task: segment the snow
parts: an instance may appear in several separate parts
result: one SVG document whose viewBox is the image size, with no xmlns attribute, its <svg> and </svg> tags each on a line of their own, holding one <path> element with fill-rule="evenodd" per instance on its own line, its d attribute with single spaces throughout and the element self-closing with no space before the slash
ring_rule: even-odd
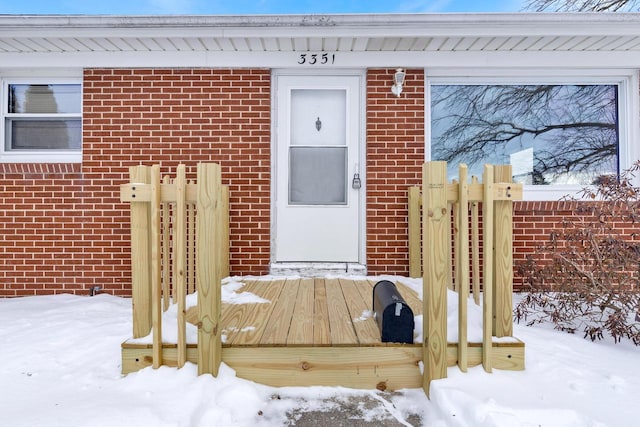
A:
<svg viewBox="0 0 640 427">
<path fill-rule="evenodd" d="M 64 295 L 31 297 L 0 300 L 0 423 L 3 427 L 100 426 L 271 426 L 288 425 L 287 414 L 296 411 L 339 410 L 338 402 L 348 399 L 368 399 L 380 403 L 365 411 L 365 418 L 374 421 L 383 417 L 397 420 L 400 425 L 411 425 L 407 420 L 411 414 L 419 414 L 425 426 L 445 427 L 482 426 L 492 427 L 621 426 L 637 425 L 640 396 L 640 349 L 627 342 L 615 345 L 611 341 L 591 342 L 574 335 L 558 332 L 545 325 L 530 327 L 515 324 L 515 335 L 526 343 L 526 371 L 484 371 L 479 366 L 462 374 L 457 367 L 448 368 L 448 378 L 431 383 L 431 400 L 427 400 L 421 389 L 404 390 L 393 394 L 369 390 L 351 390 L 338 387 L 272 388 L 238 378 L 232 369 L 223 364 L 219 377 L 197 376 L 197 367 L 191 363 L 180 369 L 162 367 L 156 370 L 149 368 L 124 376 L 120 375 L 120 345 L 131 334 L 131 300 L 100 293 L 94 297 Z M 239 280 L 227 290 L 237 295 L 242 294 Z M 418 285 L 407 279 L 410 286 Z"/>
</svg>

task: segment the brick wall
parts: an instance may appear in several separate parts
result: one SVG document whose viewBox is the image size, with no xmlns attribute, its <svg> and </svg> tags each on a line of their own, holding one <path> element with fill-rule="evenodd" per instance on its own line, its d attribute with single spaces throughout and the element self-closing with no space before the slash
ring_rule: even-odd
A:
<svg viewBox="0 0 640 427">
<path fill-rule="evenodd" d="M 129 206 L 119 202 L 119 185 L 127 181 L 129 165 L 160 163 L 162 173 L 173 172 L 177 164 L 186 163 L 188 179 L 195 178 L 195 165 L 199 162 L 217 162 L 221 164 L 224 184 L 230 185 L 231 255 L 231 273 L 260 274 L 267 272 L 269 262 L 270 234 L 270 71 L 259 69 L 228 70 L 144 69 L 89 69 L 84 72 L 83 124 L 83 165 L 2 165 L 0 180 L 0 232 L 4 238 L 0 244 L 0 295 L 9 296 L 64 292 L 87 293 L 90 287 L 97 285 L 112 293 L 125 295 L 130 293 Z"/>
<path fill-rule="evenodd" d="M 100 286 L 109 292 L 122 295 L 130 294 L 130 230 L 128 205 L 119 202 L 118 186 L 127 180 L 129 165 L 160 163 L 163 173 L 173 172 L 178 162 L 187 164 L 188 178 L 195 178 L 195 165 L 199 162 L 220 162 L 224 181 L 231 189 L 231 274 L 263 274 L 268 271 L 270 258 L 271 111 L 270 69 L 221 70 L 199 69 L 87 69 L 84 74 L 83 125 L 83 164 L 0 164 L 0 297 L 66 292 L 86 294 L 92 286 Z M 408 69 L 403 95 L 398 98 L 389 91 L 395 69 L 370 69 L 367 73 L 367 263 L 370 274 L 408 274 L 407 231 L 407 187 L 420 184 L 420 173 L 424 155 L 424 73 L 420 70 Z M 519 263 L 538 246 L 570 211 L 563 202 L 515 202 L 514 207 L 514 262 Z"/>
<path fill-rule="evenodd" d="M 64 292 L 73 292 L 82 283 L 87 288 L 102 281 L 97 279 L 103 275 L 95 266 L 105 263 L 99 242 L 94 242 L 86 227 L 84 181 L 79 164 L 0 164 L 0 253 L 0 296 L 18 296 Z M 122 252 L 113 254 L 113 259 L 122 256 Z M 111 270 L 111 265 L 105 265 L 105 270 Z"/>
<path fill-rule="evenodd" d="M 420 184 L 421 174 L 421 166 L 424 160 L 424 74 L 422 70 L 412 69 L 407 70 L 403 94 L 399 98 L 391 93 L 390 89 L 395 69 L 369 69 L 367 75 L 367 215 L 367 262 L 369 274 L 380 274 L 384 273 L 408 275 L 408 250 L 407 187 Z"/>
</svg>

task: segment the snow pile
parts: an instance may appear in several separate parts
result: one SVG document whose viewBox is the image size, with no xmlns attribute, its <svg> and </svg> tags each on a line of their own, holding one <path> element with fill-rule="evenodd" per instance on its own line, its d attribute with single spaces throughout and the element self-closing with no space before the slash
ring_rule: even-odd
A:
<svg viewBox="0 0 640 427">
<path fill-rule="evenodd" d="M 228 304 L 271 303 L 270 301 L 260 297 L 250 292 L 236 292 L 246 285 L 242 282 L 227 277 L 223 282 L 221 288 L 221 302 Z M 163 312 L 162 317 L 162 342 L 167 343 L 178 343 L 178 311 L 177 304 L 174 303 L 169 306 L 168 310 Z M 186 322 L 186 342 L 189 344 L 197 344 L 198 331 L 196 325 Z M 153 338 L 152 331 L 144 337 L 127 339 L 127 342 L 134 344 L 153 344 Z M 197 292 L 186 296 L 186 309 L 197 306 Z M 226 334 L 222 334 L 222 341 L 226 342 Z M 241 332 L 252 330 L 248 327 L 242 329 Z"/>
<path fill-rule="evenodd" d="M 349 390 L 337 387 L 272 388 L 237 378 L 233 370 L 223 364 L 219 377 L 197 376 L 197 367 L 191 363 L 180 369 L 163 367 L 156 370 L 148 368 L 124 377 L 120 375 L 120 345 L 131 333 L 131 300 L 105 295 L 90 297 L 61 295 L 0 300 L 0 425 L 7 427 L 179 426 L 184 427 L 227 426 L 286 426 L 306 411 L 342 410 L 344 401 L 378 402 L 372 407 L 362 404 L 363 418 L 371 420 L 395 419 L 406 426 L 419 415 L 422 425 L 440 427 L 528 427 L 629 426 L 637 424 L 637 404 L 640 400 L 640 349 L 628 343 L 592 342 L 545 327 L 526 327 L 515 324 L 515 335 L 526 343 L 526 370 L 518 372 L 496 370 L 490 375 L 477 366 L 462 374 L 457 367 L 448 368 L 448 379 L 433 381 L 430 402 L 420 388 L 392 394 L 369 390 Z M 342 425 L 349 422 L 346 414 Z"/>
</svg>

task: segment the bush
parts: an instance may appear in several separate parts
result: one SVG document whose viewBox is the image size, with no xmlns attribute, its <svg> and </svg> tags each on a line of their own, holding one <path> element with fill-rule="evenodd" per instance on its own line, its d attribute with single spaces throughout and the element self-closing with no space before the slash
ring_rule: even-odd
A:
<svg viewBox="0 0 640 427">
<path fill-rule="evenodd" d="M 555 328 L 572 333 L 581 331 L 592 340 L 603 339 L 607 334 L 617 342 L 626 337 L 636 345 L 640 345 L 640 223 L 640 188 L 634 185 L 633 179 L 640 170 L 640 161 L 618 177 L 606 177 L 601 179 L 592 187 L 581 190 L 584 202 L 571 199 L 572 215 L 564 218 L 559 228 L 550 235 L 549 241 L 544 244 L 517 269 L 524 279 L 527 293 L 514 309 L 517 322 L 526 321 L 528 325 L 546 321 L 552 322 Z"/>
</svg>

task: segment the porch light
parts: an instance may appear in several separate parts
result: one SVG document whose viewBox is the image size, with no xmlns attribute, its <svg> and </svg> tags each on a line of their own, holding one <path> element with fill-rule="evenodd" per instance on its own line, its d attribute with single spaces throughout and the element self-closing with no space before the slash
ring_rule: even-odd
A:
<svg viewBox="0 0 640 427">
<path fill-rule="evenodd" d="M 404 69 L 398 68 L 394 74 L 393 79 L 393 86 L 391 87 L 391 91 L 396 97 L 400 96 L 403 90 L 403 86 L 405 79 L 406 73 Z"/>
</svg>

